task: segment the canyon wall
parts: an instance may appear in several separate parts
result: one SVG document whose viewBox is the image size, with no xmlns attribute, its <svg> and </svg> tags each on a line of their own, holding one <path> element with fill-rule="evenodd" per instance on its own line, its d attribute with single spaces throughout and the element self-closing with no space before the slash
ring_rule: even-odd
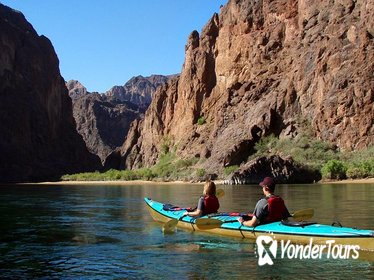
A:
<svg viewBox="0 0 374 280">
<path fill-rule="evenodd" d="M 99 156 L 103 164 L 108 156 L 115 150 L 122 145 L 125 140 L 132 121 L 143 118 L 145 110 L 148 108 L 157 87 L 166 83 L 171 76 L 154 75 L 147 77 L 139 76 L 131 78 L 124 86 L 115 86 L 105 93 L 90 93 L 79 81 L 73 80 L 67 82 L 66 85 L 73 103 L 73 113 L 77 126 L 77 130 L 84 140 L 90 152 Z M 111 167 L 115 168 L 118 166 L 108 166 Z"/>
<path fill-rule="evenodd" d="M 156 92 L 143 120 L 134 122 L 121 151 L 124 168 L 134 168 L 154 165 L 158 160 L 164 146 L 167 142 L 180 158 L 200 157 L 199 165 L 209 172 L 217 172 L 226 166 L 243 163 L 253 152 L 254 145 L 263 137 L 272 134 L 282 137 L 295 137 L 302 130 L 301 125 L 306 123 L 316 138 L 336 144 L 341 150 L 354 150 L 366 147 L 374 143 L 374 50 L 374 18 L 374 0 L 355 1 L 351 0 L 314 1 L 308 0 L 277 0 L 273 1 L 231 0 L 221 8 L 219 14 L 214 14 L 200 33 L 193 31 L 188 39 L 185 50 L 185 60 L 180 77 L 171 80 Z"/>
<path fill-rule="evenodd" d="M 89 153 L 81 136 L 77 133 L 72 112 L 72 106 L 65 83 L 59 72 L 59 62 L 51 42 L 44 36 L 39 36 L 30 23 L 26 21 L 25 17 L 19 12 L 0 4 L 0 156 L 0 182 L 16 182 L 50 180 L 58 179 L 63 174 L 94 170 L 101 167 L 99 158 Z"/>
</svg>

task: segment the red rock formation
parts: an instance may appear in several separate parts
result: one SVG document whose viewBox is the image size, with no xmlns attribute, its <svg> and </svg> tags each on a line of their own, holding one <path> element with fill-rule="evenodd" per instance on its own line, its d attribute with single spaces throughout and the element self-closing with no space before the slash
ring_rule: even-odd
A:
<svg viewBox="0 0 374 280">
<path fill-rule="evenodd" d="M 58 60 L 52 45 L 46 37 L 38 35 L 21 13 L 0 4 L 0 156 L 0 181 L 33 181 L 57 179 L 63 174 L 93 170 L 100 167 L 99 158 L 89 153 L 80 135 L 76 132 L 71 103 L 64 81 L 59 72 Z"/>
<path fill-rule="evenodd" d="M 358 149 L 374 143 L 374 76 L 374 38 L 373 0 L 354 1 L 350 0 L 329 1 L 291 0 L 256 1 L 248 0 L 230 0 L 220 11 L 219 15 L 215 14 L 200 33 L 193 31 L 187 41 L 185 62 L 179 79 L 172 81 L 156 93 L 143 121 L 134 124 L 122 149 L 122 155 L 128 168 L 153 165 L 159 157 L 163 139 L 169 138 L 180 157 L 197 157 L 205 158 L 199 165 L 214 173 L 224 166 L 241 163 L 251 154 L 254 144 L 262 137 L 272 133 L 282 136 L 298 134 L 300 119 L 308 121 L 317 138 L 335 143 L 342 149 Z M 201 126 L 196 121 L 203 116 L 206 121 Z"/>
</svg>

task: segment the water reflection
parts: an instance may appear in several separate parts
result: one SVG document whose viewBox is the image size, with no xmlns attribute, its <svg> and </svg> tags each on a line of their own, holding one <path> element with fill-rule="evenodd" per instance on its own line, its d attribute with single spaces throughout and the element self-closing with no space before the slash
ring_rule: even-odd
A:
<svg viewBox="0 0 374 280">
<path fill-rule="evenodd" d="M 2 186 L 0 200 L 0 254 L 0 272 L 3 278 L 101 278 L 169 279 L 260 278 L 276 279 L 285 278 L 321 279 L 328 278 L 355 278 L 370 279 L 373 274 L 374 260 L 321 260 L 311 261 L 278 260 L 273 267 L 258 267 L 254 244 L 245 240 L 188 232 L 180 230 L 171 235 L 163 235 L 160 225 L 152 220 L 145 207 L 142 197 L 150 197 L 155 200 L 175 203 L 181 206 L 194 206 L 202 192 L 202 185 L 162 185 L 110 186 Z M 338 219 L 343 225 L 374 229 L 374 221 L 371 215 L 374 209 L 374 185 L 279 185 L 277 191 L 285 200 L 291 211 L 307 208 L 315 208 L 316 212 L 314 219 L 319 222 L 328 223 Z M 221 186 L 226 191 L 221 201 L 221 211 L 252 211 L 262 192 L 258 186 Z"/>
</svg>

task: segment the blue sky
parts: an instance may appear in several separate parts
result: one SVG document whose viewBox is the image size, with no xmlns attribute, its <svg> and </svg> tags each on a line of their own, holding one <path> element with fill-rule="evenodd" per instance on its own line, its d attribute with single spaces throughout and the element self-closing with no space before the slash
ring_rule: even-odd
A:
<svg viewBox="0 0 374 280">
<path fill-rule="evenodd" d="M 60 61 L 60 71 L 65 80 L 75 79 L 80 81 L 90 91 L 104 92 L 115 85 L 123 85 L 132 77 L 138 75 L 147 76 L 153 74 L 161 74 L 165 75 L 179 73 L 182 67 L 184 59 L 184 48 L 189 34 L 194 30 L 200 31 L 215 12 L 219 12 L 220 5 L 226 4 L 227 0 L 0 0 L 0 2 L 14 9 L 21 11 L 39 34 L 47 36 L 52 42 Z"/>
</svg>

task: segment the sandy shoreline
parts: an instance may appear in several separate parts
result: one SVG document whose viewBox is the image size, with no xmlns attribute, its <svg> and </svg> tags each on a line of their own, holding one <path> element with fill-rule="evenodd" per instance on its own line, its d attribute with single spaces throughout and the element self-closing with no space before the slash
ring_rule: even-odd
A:
<svg viewBox="0 0 374 280">
<path fill-rule="evenodd" d="M 65 186 L 72 185 L 140 185 L 149 184 L 166 185 L 185 184 L 189 184 L 200 185 L 205 183 L 203 182 L 196 182 L 174 181 L 167 182 L 161 181 L 153 181 L 136 180 L 132 181 L 61 181 L 51 182 L 29 183 L 21 183 L 17 185 L 36 185 L 34 184 L 43 185 L 67 185 Z M 335 181 L 320 181 L 314 184 L 374 184 L 374 178 L 366 178 L 364 179 L 351 179 Z M 223 185 L 223 180 L 217 180 L 214 182 L 218 185 Z"/>
<path fill-rule="evenodd" d="M 316 183 L 318 184 L 363 184 L 367 183 L 370 184 L 374 184 L 374 178 L 366 178 L 364 179 L 350 179 L 335 181 L 322 181 Z"/>
<path fill-rule="evenodd" d="M 127 181 L 123 181 L 117 180 L 119 181 L 62 181 L 50 182 L 28 183 L 20 183 L 17 185 L 36 185 L 34 184 L 41 185 L 94 185 L 142 185 L 146 184 L 159 185 L 165 185 L 186 184 L 204 184 L 202 183 L 195 183 L 180 181 L 172 181 L 168 182 L 164 181 L 151 181 L 139 180 Z"/>
</svg>

